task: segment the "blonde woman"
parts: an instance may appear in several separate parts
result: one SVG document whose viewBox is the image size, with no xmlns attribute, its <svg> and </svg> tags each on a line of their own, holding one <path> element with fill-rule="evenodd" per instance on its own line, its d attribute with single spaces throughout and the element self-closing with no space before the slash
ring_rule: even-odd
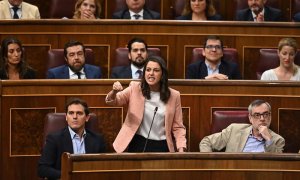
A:
<svg viewBox="0 0 300 180">
<path fill-rule="evenodd" d="M 101 10 L 101 5 L 100 0 L 78 0 L 75 5 L 75 12 L 73 18 L 74 19 L 98 19 L 100 18 Z"/>
<path fill-rule="evenodd" d="M 278 54 L 280 61 L 280 63 L 279 67 L 265 71 L 262 75 L 261 80 L 294 80 L 299 81 L 300 79 L 300 73 L 299 68 L 294 62 L 296 55 L 298 47 L 298 45 L 295 39 L 291 38 L 284 38 L 279 41 L 278 48 Z"/>
</svg>

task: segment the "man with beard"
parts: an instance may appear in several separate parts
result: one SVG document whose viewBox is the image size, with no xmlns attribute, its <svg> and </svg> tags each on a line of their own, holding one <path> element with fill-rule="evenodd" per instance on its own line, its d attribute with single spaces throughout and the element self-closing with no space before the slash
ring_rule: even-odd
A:
<svg viewBox="0 0 300 180">
<path fill-rule="evenodd" d="M 97 79 L 101 78 L 101 71 L 99 67 L 93 65 L 85 64 L 85 48 L 83 44 L 81 42 L 72 40 L 66 43 L 64 49 L 64 54 L 67 64 L 57 67 L 48 70 L 47 77 L 49 79 Z"/>
<path fill-rule="evenodd" d="M 285 144 L 284 138 L 274 132 L 269 128 L 271 123 L 271 107 L 269 103 L 263 100 L 255 100 L 248 106 L 249 118 L 250 124 L 234 123 L 230 125 L 224 129 L 220 132 L 204 137 L 200 143 L 200 152 L 211 152 L 220 151 L 225 148 L 225 152 L 277 152 L 281 153 Z"/>
<path fill-rule="evenodd" d="M 145 0 L 126 0 L 126 2 L 127 8 L 117 12 L 112 15 L 112 19 L 126 19 L 134 20 L 153 19 L 160 19 L 160 13 L 145 8 Z"/>
<path fill-rule="evenodd" d="M 281 10 L 266 6 L 265 5 L 265 4 L 267 0 L 248 0 L 248 6 L 250 7 L 242 10 L 239 10 L 236 15 L 236 20 L 239 21 L 253 21 L 257 22 L 270 21 L 282 21 L 283 19 Z"/>
<path fill-rule="evenodd" d="M 128 51 L 128 57 L 131 63 L 127 66 L 119 66 L 115 67 L 112 69 L 111 78 L 118 79 L 140 79 L 142 76 L 144 65 L 146 60 L 148 56 L 147 46 L 146 42 L 142 39 L 138 38 L 134 38 L 129 41 L 127 45 Z"/>
</svg>

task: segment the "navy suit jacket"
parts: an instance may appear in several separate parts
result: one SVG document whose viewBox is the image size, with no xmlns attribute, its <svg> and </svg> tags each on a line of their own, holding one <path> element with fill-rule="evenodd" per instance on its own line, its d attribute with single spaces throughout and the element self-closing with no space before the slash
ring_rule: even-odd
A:
<svg viewBox="0 0 300 180">
<path fill-rule="evenodd" d="M 160 13 L 147 9 L 144 9 L 143 14 L 143 19 L 160 19 Z M 115 13 L 112 15 L 112 19 L 131 19 L 130 14 L 128 9 L 120 11 L 119 11 Z"/>
<path fill-rule="evenodd" d="M 183 15 L 176 18 L 176 20 L 192 20 L 192 13 L 191 13 L 187 15 Z M 208 20 L 216 20 L 214 21 L 222 20 L 222 19 L 221 15 L 217 14 L 216 14 L 212 16 L 208 16 L 207 19 Z"/>
<path fill-rule="evenodd" d="M 265 9 L 264 20 L 267 21 L 283 21 L 282 13 L 281 10 L 273 8 L 266 6 L 263 8 Z M 239 21 L 254 21 L 251 9 L 247 8 L 248 9 L 239 10 L 236 15 L 236 20 Z"/>
<path fill-rule="evenodd" d="M 64 129 L 54 133 L 49 134 L 46 139 L 46 143 L 43 149 L 43 151 L 38 164 L 38 173 L 39 177 L 46 177 L 50 180 L 51 179 L 59 179 L 61 175 L 61 155 L 65 152 L 73 153 L 73 146 L 69 130 L 66 126 Z M 105 152 L 105 142 L 101 136 L 86 129 L 86 136 L 84 140 L 86 153 L 98 153 Z"/>
<path fill-rule="evenodd" d="M 111 77 L 109 78 L 120 79 L 132 79 L 132 73 L 131 66 L 129 65 L 127 66 L 117 66 L 112 69 Z"/>
<path fill-rule="evenodd" d="M 197 60 L 197 61 L 193 63 L 188 66 L 186 75 L 186 79 L 204 79 L 208 74 L 207 67 L 204 60 Z M 227 75 L 228 77 L 228 79 L 241 79 L 241 77 L 239 69 L 237 64 L 229 61 L 223 60 L 221 60 L 221 63 L 219 67 L 219 73 L 222 74 Z"/>
<path fill-rule="evenodd" d="M 61 66 L 49 69 L 47 73 L 47 78 L 50 79 L 70 79 L 69 73 L 69 69 L 67 65 L 63 65 Z M 85 64 L 84 67 L 84 71 L 87 79 L 97 79 L 101 78 L 101 69 L 98 67 L 93 65 Z"/>
<path fill-rule="evenodd" d="M 300 22 L 300 12 L 296 14 L 295 14 L 294 18 L 293 18 L 295 22 Z"/>
</svg>

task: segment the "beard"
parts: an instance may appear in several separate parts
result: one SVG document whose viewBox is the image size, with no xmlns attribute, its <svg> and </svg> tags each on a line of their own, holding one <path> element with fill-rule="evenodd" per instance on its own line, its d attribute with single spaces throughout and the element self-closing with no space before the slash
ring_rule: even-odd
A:
<svg viewBox="0 0 300 180">
<path fill-rule="evenodd" d="M 73 66 L 69 64 L 68 63 L 68 67 L 75 73 L 80 72 L 84 65 L 82 64 L 79 66 Z"/>
<path fill-rule="evenodd" d="M 251 6 L 251 9 L 256 15 L 260 13 L 263 9 L 257 5 L 253 6 Z"/>
<path fill-rule="evenodd" d="M 143 60 L 141 61 L 136 61 L 130 60 L 133 65 L 139 68 L 142 68 L 145 64 L 145 59 L 141 58 L 139 58 Z"/>
</svg>

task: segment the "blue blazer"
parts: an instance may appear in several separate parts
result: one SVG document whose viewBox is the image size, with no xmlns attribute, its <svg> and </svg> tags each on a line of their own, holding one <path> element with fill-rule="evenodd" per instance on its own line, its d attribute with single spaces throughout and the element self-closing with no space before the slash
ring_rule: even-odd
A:
<svg viewBox="0 0 300 180">
<path fill-rule="evenodd" d="M 281 10 L 273 8 L 267 6 L 263 7 L 265 8 L 264 20 L 267 21 L 282 21 L 285 19 L 283 19 Z M 248 7 L 247 9 L 245 9 L 237 11 L 236 18 L 237 21 L 254 21 L 253 17 L 252 12 Z"/>
<path fill-rule="evenodd" d="M 39 177 L 47 177 L 49 180 L 54 179 L 59 179 L 61 176 L 61 155 L 65 152 L 73 153 L 73 146 L 69 130 L 66 126 L 64 129 L 54 133 L 50 133 L 46 138 L 46 143 L 43 149 L 40 159 L 38 163 L 38 173 Z M 105 143 L 103 137 L 87 129 L 86 130 L 86 136 L 84 140 L 86 153 L 98 153 L 105 152 Z"/>
<path fill-rule="evenodd" d="M 143 14 L 143 19 L 160 19 L 160 13 L 147 9 L 144 9 Z M 117 12 L 112 15 L 112 19 L 131 19 L 130 14 L 128 9 L 124 10 L 122 10 Z"/>
<path fill-rule="evenodd" d="M 177 19 L 175 20 L 192 20 L 192 13 L 191 13 L 187 15 L 183 15 L 175 18 Z M 213 20 L 217 21 L 222 20 L 222 19 L 221 15 L 217 14 L 216 14 L 212 16 L 208 16 L 207 19 L 208 20 Z"/>
<path fill-rule="evenodd" d="M 69 73 L 69 69 L 67 65 L 63 65 L 61 66 L 49 69 L 47 73 L 47 78 L 50 79 L 70 79 Z M 87 79 L 97 79 L 101 78 L 101 69 L 98 67 L 93 65 L 85 64 L 84 67 L 84 71 Z"/>
<path fill-rule="evenodd" d="M 188 66 L 186 75 L 186 79 L 204 79 L 208 74 L 207 67 L 204 60 L 197 60 L 197 61 L 193 63 Z M 223 74 L 228 76 L 229 79 L 241 79 L 241 77 L 239 69 L 237 64 L 229 61 L 223 60 L 221 60 L 221 63 L 219 67 L 219 73 Z"/>
<path fill-rule="evenodd" d="M 127 66 L 117 66 L 113 68 L 111 74 L 110 78 L 119 79 L 132 79 L 132 73 L 131 66 L 129 65 Z"/>
<path fill-rule="evenodd" d="M 300 12 L 296 14 L 295 14 L 294 18 L 293 18 L 295 22 L 300 22 Z"/>
</svg>

